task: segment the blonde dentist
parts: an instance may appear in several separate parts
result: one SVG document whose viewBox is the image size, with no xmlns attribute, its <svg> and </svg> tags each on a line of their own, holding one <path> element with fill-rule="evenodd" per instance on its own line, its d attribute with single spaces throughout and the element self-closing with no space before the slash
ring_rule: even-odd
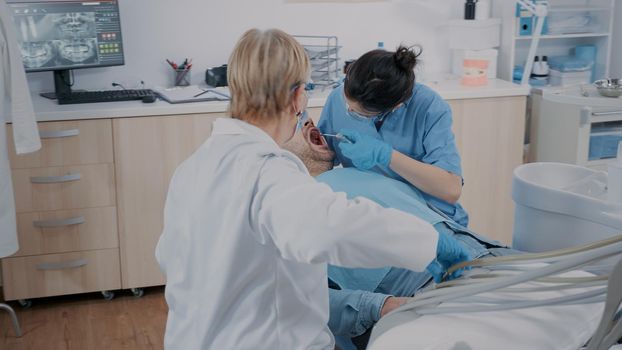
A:
<svg viewBox="0 0 622 350">
<path fill-rule="evenodd" d="M 231 118 L 215 120 L 212 135 L 192 156 L 179 166 L 171 181 L 165 207 L 163 232 L 156 249 L 156 257 L 167 279 L 165 294 L 169 309 L 164 343 L 167 349 L 333 349 L 333 338 L 328 328 L 328 294 L 326 264 L 365 267 L 397 266 L 421 271 L 435 259 L 441 260 L 443 253 L 437 254 L 437 243 L 443 241 L 431 225 L 417 218 L 393 209 L 384 209 L 365 199 L 347 200 L 345 194 L 337 193 L 312 178 L 299 158 L 278 146 L 291 139 L 308 101 L 304 86 L 309 74 L 309 62 L 304 50 L 292 37 L 279 30 L 250 30 L 244 34 L 235 47 L 229 61 L 228 79 L 232 97 Z"/>
</svg>

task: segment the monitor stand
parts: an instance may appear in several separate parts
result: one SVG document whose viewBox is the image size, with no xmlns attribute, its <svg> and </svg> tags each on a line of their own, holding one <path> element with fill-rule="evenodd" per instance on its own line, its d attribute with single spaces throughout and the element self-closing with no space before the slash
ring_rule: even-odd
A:
<svg viewBox="0 0 622 350">
<path fill-rule="evenodd" d="M 47 98 L 52 100 L 57 99 L 57 96 L 65 94 L 70 94 L 72 90 L 70 83 L 70 70 L 57 70 L 53 72 L 54 76 L 54 80 L 55 92 L 48 92 L 40 93 L 40 96 Z"/>
</svg>

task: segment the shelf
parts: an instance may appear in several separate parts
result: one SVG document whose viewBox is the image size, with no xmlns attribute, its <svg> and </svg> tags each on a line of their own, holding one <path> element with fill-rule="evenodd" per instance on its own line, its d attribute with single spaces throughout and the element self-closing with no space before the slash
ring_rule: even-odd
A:
<svg viewBox="0 0 622 350">
<path fill-rule="evenodd" d="M 548 8 L 549 13 L 553 12 L 557 13 L 562 12 L 595 12 L 612 11 L 611 7 L 588 7 L 582 6 L 584 7 L 578 6 L 552 6 Z"/>
<path fill-rule="evenodd" d="M 546 35 L 542 35 L 539 39 L 558 39 L 575 38 L 579 38 L 602 37 L 606 37 L 612 35 L 609 33 L 579 33 L 575 34 L 566 34 Z M 515 40 L 531 40 L 534 36 L 515 36 Z"/>
<path fill-rule="evenodd" d="M 607 166 L 610 162 L 616 159 L 617 158 L 605 158 L 607 159 L 589 160 L 587 161 L 585 165 L 587 167 L 603 167 Z"/>
</svg>

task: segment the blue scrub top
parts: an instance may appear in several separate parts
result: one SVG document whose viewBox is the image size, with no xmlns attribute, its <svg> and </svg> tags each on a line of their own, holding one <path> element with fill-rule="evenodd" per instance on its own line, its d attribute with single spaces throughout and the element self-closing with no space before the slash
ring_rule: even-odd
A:
<svg viewBox="0 0 622 350">
<path fill-rule="evenodd" d="M 363 134 L 370 135 L 390 144 L 394 149 L 419 161 L 436 166 L 462 177 L 460 157 L 457 150 L 453 133 L 451 129 L 452 121 L 452 114 L 450 106 L 435 92 L 423 84 L 416 84 L 411 97 L 398 109 L 386 116 L 380 131 L 375 130 L 374 119 L 355 119 L 347 114 L 343 85 L 336 88 L 329 96 L 322 112 L 320 121 L 318 126 L 323 133 L 337 133 L 342 129 L 347 128 L 356 130 Z M 433 196 L 423 193 L 425 201 L 437 208 L 461 225 L 468 226 L 468 215 L 460 204 L 451 204 Z M 353 167 L 351 161 L 342 155 L 333 138 L 327 138 L 328 145 L 337 152 L 336 164 L 340 163 L 345 167 Z M 387 167 L 376 167 L 371 170 L 407 183 L 409 182 Z"/>
</svg>

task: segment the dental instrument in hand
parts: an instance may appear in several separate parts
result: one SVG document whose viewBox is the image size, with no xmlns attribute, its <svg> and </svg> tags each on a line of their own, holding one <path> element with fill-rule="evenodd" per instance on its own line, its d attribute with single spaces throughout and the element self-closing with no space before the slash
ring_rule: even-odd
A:
<svg viewBox="0 0 622 350">
<path fill-rule="evenodd" d="M 339 141 L 348 143 L 352 143 L 352 141 L 347 138 L 343 135 L 339 133 L 337 134 L 327 134 L 323 133 L 320 135 L 327 137 L 331 137 L 335 138 Z"/>
</svg>

